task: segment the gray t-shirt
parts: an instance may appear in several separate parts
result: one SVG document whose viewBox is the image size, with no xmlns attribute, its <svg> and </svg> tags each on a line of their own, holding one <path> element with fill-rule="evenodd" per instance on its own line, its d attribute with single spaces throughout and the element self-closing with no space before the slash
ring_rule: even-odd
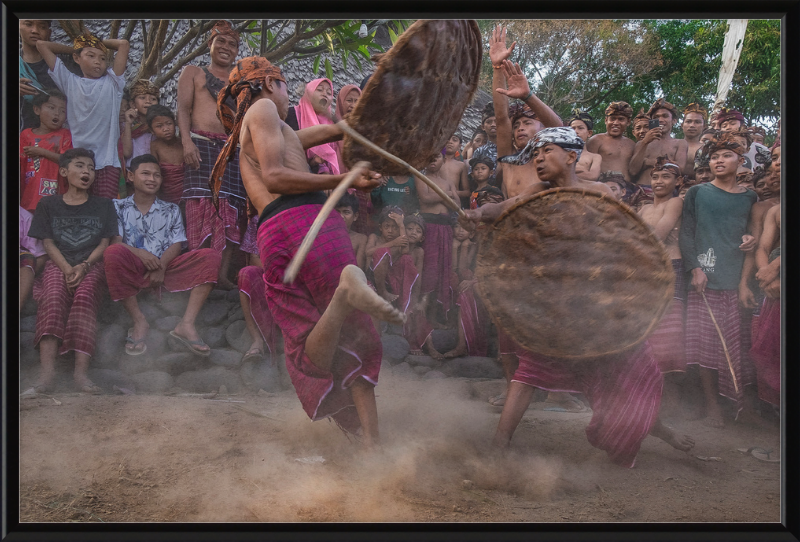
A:
<svg viewBox="0 0 800 542">
<path fill-rule="evenodd" d="M 42 240 L 51 238 L 69 264 L 73 266 L 87 259 L 103 238 L 110 238 L 119 234 L 117 215 L 113 202 L 109 199 L 90 195 L 87 201 L 78 205 L 68 205 L 63 200 L 63 195 L 55 195 L 42 198 L 36 208 L 27 236 Z"/>
</svg>

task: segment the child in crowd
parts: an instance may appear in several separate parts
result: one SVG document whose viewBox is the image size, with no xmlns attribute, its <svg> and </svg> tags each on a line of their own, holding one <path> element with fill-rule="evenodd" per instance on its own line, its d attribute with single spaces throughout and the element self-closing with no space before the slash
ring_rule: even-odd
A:
<svg viewBox="0 0 800 542">
<path fill-rule="evenodd" d="M 454 276 L 451 280 L 453 284 L 458 284 L 455 294 L 458 308 L 457 345 L 450 351 L 444 354 L 444 358 L 448 359 L 466 355 L 483 357 L 487 355 L 488 349 L 488 335 L 489 319 L 488 314 L 480 299 L 476 294 L 475 287 L 477 280 L 474 275 L 478 244 L 472 240 L 475 233 L 466 230 L 458 223 L 453 226 L 454 233 L 453 248 Z"/>
<path fill-rule="evenodd" d="M 677 183 L 681 177 L 680 165 L 663 156 L 658 158 L 650 173 L 654 199 L 653 204 L 643 206 L 639 212 L 644 221 L 652 228 L 656 236 L 663 244 L 672 262 L 672 266 L 675 273 L 675 286 L 672 303 L 656 329 L 648 339 L 659 367 L 665 375 L 662 397 L 662 412 L 676 413 L 679 405 L 679 388 L 675 373 L 686 373 L 684 310 L 686 294 L 684 269 L 678 242 L 683 204 L 683 200 L 678 197 L 673 197 Z"/>
<path fill-rule="evenodd" d="M 20 206 L 32 213 L 42 197 L 66 193 L 67 187 L 66 180 L 59 175 L 59 161 L 61 154 L 72 147 L 72 140 L 70 131 L 62 126 L 66 118 L 66 98 L 63 93 L 56 89 L 48 89 L 47 94 L 39 93 L 33 99 L 33 111 L 39 120 L 39 126 L 35 128 L 26 128 L 20 135 L 20 170 L 21 190 Z"/>
<path fill-rule="evenodd" d="M 150 143 L 150 153 L 157 159 L 161 169 L 162 181 L 159 197 L 163 200 L 172 203 L 179 204 L 182 196 L 184 171 L 184 153 L 181 141 L 176 132 L 176 123 L 174 113 L 167 107 L 156 104 L 147 108 L 146 123 L 154 137 Z"/>
<path fill-rule="evenodd" d="M 181 244 L 187 240 L 178 205 L 160 200 L 157 196 L 161 182 L 160 169 L 156 158 L 148 153 L 132 159 L 128 177 L 134 188 L 133 195 L 114 202 L 118 224 L 118 230 L 104 256 L 109 290 L 113 301 L 120 301 L 133 320 L 133 327 L 129 329 L 125 351 L 132 356 L 144 354 L 147 346 L 145 342 L 149 325 L 137 302 L 138 293 L 147 288 L 154 288 L 159 295 L 162 287 L 170 292 L 191 290 L 185 314 L 170 335 L 193 353 L 203 356 L 210 355 L 210 347 L 203 342 L 194 325 L 195 319 L 217 279 L 220 255 L 210 249 L 200 249 L 181 254 Z"/>
<path fill-rule="evenodd" d="M 263 279 L 263 267 L 258 253 L 257 236 L 259 217 L 254 215 L 248 223 L 240 248 L 247 256 L 246 266 L 239 271 L 237 280 L 239 291 L 239 296 L 247 329 L 252 339 L 251 346 L 243 356 L 242 361 L 262 361 L 268 352 L 271 363 L 275 364 L 276 347 L 279 330 L 265 301 L 265 285 Z M 253 298 L 256 302 L 252 303 Z"/>
<path fill-rule="evenodd" d="M 755 383 L 754 368 L 743 362 L 742 354 L 739 304 L 752 296 L 746 280 L 742 280 L 742 270 L 746 251 L 752 250 L 755 240 L 748 232 L 751 208 L 758 198 L 755 193 L 736 185 L 736 169 L 743 163 L 744 149 L 733 134 L 722 132 L 708 144 L 710 165 L 715 174 L 714 181 L 694 186 L 686 192 L 679 241 L 684 266 L 691 274 L 691 287 L 688 292 L 686 323 L 686 362 L 699 364 L 706 406 L 706 423 L 713 427 L 724 427 L 723 413 L 717 398 L 718 393 L 736 401 L 737 413 L 743 408 L 745 386 Z M 724 338 L 727 350 L 723 346 L 709 311 L 713 314 Z"/>
<path fill-rule="evenodd" d="M 47 259 L 45 250 L 41 241 L 29 237 L 28 234 L 32 218 L 32 214 L 19 205 L 19 238 L 20 260 L 20 276 L 19 280 L 20 298 L 20 311 L 30 295 L 32 291 L 35 276 L 41 272 Z"/>
<path fill-rule="evenodd" d="M 422 294 L 427 296 L 427 310 L 428 320 L 434 325 L 443 325 L 447 318 L 447 314 L 452 305 L 452 290 L 450 282 L 450 274 L 452 266 L 452 220 L 449 209 L 435 192 L 417 178 L 415 182 L 420 202 L 420 214 L 426 224 L 426 232 L 423 247 L 425 258 L 424 271 L 421 275 Z M 444 152 L 436 154 L 426 170 L 427 176 L 443 190 L 454 202 L 459 203 L 459 199 L 452 182 L 440 176 L 439 172 L 444 162 Z"/>
<path fill-rule="evenodd" d="M 401 209 L 393 206 L 386 206 L 381 212 L 377 220 L 379 233 L 369 235 L 366 247 L 366 254 L 370 259 L 371 263 L 370 267 L 374 275 L 374 284 L 378 294 L 404 312 L 408 309 L 411 297 L 411 288 L 416 281 L 418 274 L 416 269 L 413 265 L 413 260 L 409 255 L 409 242 L 405 232 L 404 217 Z"/>
<path fill-rule="evenodd" d="M 44 268 L 41 284 L 34 293 L 38 306 L 36 330 L 34 342 L 40 350 L 41 372 L 38 382 L 32 388 L 33 392 L 40 393 L 52 390 L 56 355 L 75 351 L 74 383 L 81 392 L 96 393 L 102 391 L 88 379 L 87 370 L 95 348 L 97 323 L 96 314 L 106 283 L 103 261 L 103 255 L 111 238 L 117 234 L 117 218 L 112 200 L 88 194 L 95 179 L 94 157 L 91 151 L 81 148 L 74 148 L 62 153 L 59 164 L 61 173 L 67 180 L 69 188 L 65 194 L 43 197 L 36 209 L 28 235 L 33 238 L 42 240 L 49 259 Z"/>
<path fill-rule="evenodd" d="M 457 154 L 460 150 L 462 140 L 460 134 L 454 133 L 449 139 L 445 146 L 445 160 L 440 171 L 440 175 L 450 180 L 456 188 L 462 207 L 467 205 L 470 192 L 467 164 L 457 158 Z"/>
<path fill-rule="evenodd" d="M 366 235 L 353 231 L 352 226 L 359 216 L 359 202 L 357 196 L 349 193 L 345 193 L 336 206 L 336 211 L 341 215 L 345 222 L 356 257 L 358 267 L 366 271 L 366 249 L 368 238 Z"/>
<path fill-rule="evenodd" d="M 600 174 L 597 181 L 605 184 L 610 188 L 612 193 L 617 201 L 622 201 L 626 194 L 627 183 L 625 181 L 621 173 L 612 171 L 608 171 Z"/>
<path fill-rule="evenodd" d="M 370 193 L 370 196 L 373 207 L 373 214 L 379 214 L 385 206 L 395 206 L 400 208 L 406 216 L 419 211 L 420 205 L 414 176 L 410 175 L 406 177 L 380 177 L 381 185 Z"/>
<path fill-rule="evenodd" d="M 598 154 L 590 152 L 584 149 L 576 166 L 576 173 L 579 179 L 592 182 L 597 181 L 601 171 L 602 157 Z M 588 113 L 582 112 L 576 112 L 574 116 L 568 120 L 566 124 L 574 130 L 578 136 L 585 142 L 593 135 L 593 128 L 594 122 L 592 118 Z"/>
<path fill-rule="evenodd" d="M 487 141 L 486 131 L 479 129 L 474 132 L 471 140 L 464 147 L 462 154 L 464 161 L 469 162 L 473 156 L 474 151 L 478 148 L 484 145 Z"/>
<path fill-rule="evenodd" d="M 494 173 L 495 165 L 494 161 L 489 156 L 480 156 L 469 161 L 472 170 L 471 177 L 472 183 L 474 187 L 469 199 L 469 208 L 473 209 L 477 208 L 477 204 L 476 199 L 480 190 L 489 186 L 489 181 Z M 502 197 L 502 191 L 500 193 Z"/>
<path fill-rule="evenodd" d="M 50 69 L 48 73 L 59 88 L 67 97 L 67 115 L 74 146 L 92 150 L 95 156 L 96 177 L 92 185 L 92 195 L 114 199 L 119 193 L 120 165 L 117 143 L 120 137 L 120 127 L 118 118 L 125 81 L 124 75 L 129 51 L 129 42 L 123 39 L 101 40 L 87 33 L 75 39 L 73 48 L 60 44 L 39 40 L 36 45 Z M 83 78 L 70 72 L 55 54 L 72 52 L 75 62 L 81 67 Z M 107 61 L 108 47 L 117 50 L 112 68 L 108 68 Z"/>
<path fill-rule="evenodd" d="M 130 167 L 131 159 L 144 154 L 151 154 L 150 146 L 154 137 L 146 120 L 147 112 L 150 106 L 157 104 L 160 96 L 160 88 L 147 79 L 140 79 L 130 87 L 129 93 L 130 99 L 130 107 L 125 113 L 125 119 L 122 125 L 122 132 L 120 140 L 120 147 L 127 167 Z"/>
</svg>

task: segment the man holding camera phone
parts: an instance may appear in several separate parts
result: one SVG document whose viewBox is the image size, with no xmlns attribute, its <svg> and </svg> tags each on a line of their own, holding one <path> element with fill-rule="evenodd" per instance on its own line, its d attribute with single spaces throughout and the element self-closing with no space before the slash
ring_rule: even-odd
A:
<svg viewBox="0 0 800 542">
<path fill-rule="evenodd" d="M 685 163 L 688 151 L 688 145 L 686 141 L 673 138 L 671 132 L 678 120 L 678 113 L 675 107 L 663 98 L 659 98 L 651 107 L 648 112 L 650 119 L 647 132 L 641 141 L 637 142 L 628 167 L 632 182 L 643 187 L 646 193 L 652 197 L 652 191 L 650 187 L 650 173 L 658 157 L 666 156 L 669 161 L 679 164 Z"/>
</svg>

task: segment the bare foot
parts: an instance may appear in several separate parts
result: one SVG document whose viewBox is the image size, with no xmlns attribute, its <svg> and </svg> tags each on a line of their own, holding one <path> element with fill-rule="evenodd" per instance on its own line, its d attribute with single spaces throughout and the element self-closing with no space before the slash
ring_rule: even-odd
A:
<svg viewBox="0 0 800 542">
<path fill-rule="evenodd" d="M 556 404 L 568 412 L 583 412 L 587 410 L 585 405 L 579 400 L 566 392 L 549 392 L 545 402 L 547 403 Z"/>
<path fill-rule="evenodd" d="M 369 287 L 363 271 L 354 265 L 348 265 L 342 271 L 338 287 L 334 295 L 339 294 L 343 296 L 346 303 L 354 309 L 359 310 L 379 319 L 394 324 L 401 325 L 405 322 L 406 316 L 398 310 Z"/>
<path fill-rule="evenodd" d="M 688 451 L 695 446 L 695 441 L 687 435 L 678 435 L 673 429 L 666 426 L 659 420 L 653 428 L 650 434 L 659 438 L 673 447 L 684 452 Z"/>
<path fill-rule="evenodd" d="M 409 351 L 409 355 L 416 356 L 424 356 L 425 354 L 422 350 L 418 349 L 414 349 Z"/>
<path fill-rule="evenodd" d="M 390 303 L 394 302 L 399 296 L 398 294 L 394 294 L 387 291 L 383 292 L 385 293 L 380 294 L 384 299 Z"/>
<path fill-rule="evenodd" d="M 493 406 L 504 406 L 506 399 L 506 392 L 504 392 L 496 396 L 488 398 L 488 402 Z"/>
<path fill-rule="evenodd" d="M 468 355 L 467 354 L 466 348 L 460 348 L 456 348 L 443 354 L 443 359 L 450 359 L 460 357 Z"/>
<path fill-rule="evenodd" d="M 84 393 L 97 394 L 102 393 L 102 389 L 94 384 L 88 377 L 86 374 L 80 373 L 74 373 L 74 382 L 78 390 Z"/>
<path fill-rule="evenodd" d="M 238 288 L 237 284 L 235 284 L 226 278 L 219 278 L 216 287 L 222 290 L 232 290 Z"/>
<path fill-rule="evenodd" d="M 429 356 L 435 360 L 440 361 L 446 359 L 434 346 L 432 340 L 432 336 L 430 334 L 423 345 L 423 349 Z"/>
</svg>

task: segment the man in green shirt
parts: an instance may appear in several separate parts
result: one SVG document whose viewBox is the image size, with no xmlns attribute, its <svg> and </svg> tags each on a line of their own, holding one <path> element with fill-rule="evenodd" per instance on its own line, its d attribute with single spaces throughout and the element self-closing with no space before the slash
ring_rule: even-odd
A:
<svg viewBox="0 0 800 542">
<path fill-rule="evenodd" d="M 685 269 L 691 273 L 691 284 L 688 294 L 686 324 L 686 346 L 687 362 L 699 364 L 706 405 L 706 424 L 715 427 L 724 427 L 722 411 L 717 399 L 717 393 L 736 401 L 737 413 L 743 409 L 745 386 L 755 383 L 755 370 L 747 357 L 741 355 L 740 302 L 744 304 L 753 295 L 742 275 L 745 252 L 753 250 L 756 240 L 751 236 L 749 219 L 752 205 L 758 200 L 755 193 L 736 184 L 736 170 L 743 161 L 742 155 L 745 149 L 731 133 L 722 133 L 711 140 L 708 149 L 710 167 L 715 177 L 713 181 L 691 187 L 686 193 L 679 242 Z M 710 312 L 714 315 L 727 347 L 728 359 Z"/>
</svg>

